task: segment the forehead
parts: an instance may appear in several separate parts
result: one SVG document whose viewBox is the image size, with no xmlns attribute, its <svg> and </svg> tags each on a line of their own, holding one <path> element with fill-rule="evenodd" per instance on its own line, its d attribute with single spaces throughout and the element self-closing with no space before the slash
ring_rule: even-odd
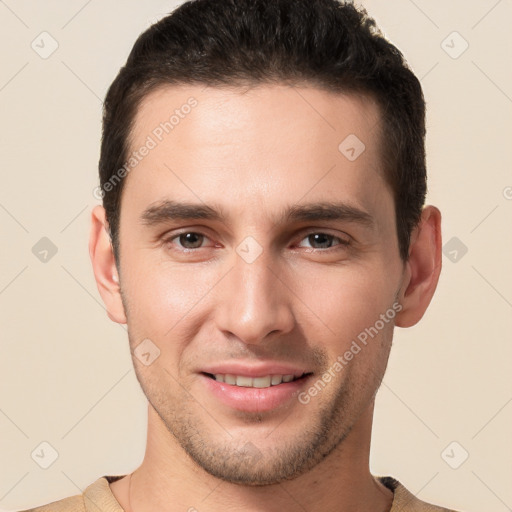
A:
<svg viewBox="0 0 512 512">
<path fill-rule="evenodd" d="M 130 139 L 130 155 L 147 146 L 152 146 L 135 164 L 127 177 L 126 192 L 137 191 L 135 198 L 142 209 L 150 201 L 165 200 L 170 193 L 177 198 L 219 203 L 222 199 L 234 208 L 253 206 L 270 211 L 284 202 L 296 203 L 304 198 L 331 200 L 344 200 L 362 208 L 372 209 L 376 202 L 382 202 L 383 191 L 389 195 L 380 164 L 380 116 L 377 104 L 366 96 L 336 94 L 313 87 L 296 87 L 276 84 L 245 88 L 216 88 L 201 86 L 166 86 L 152 92 L 142 100 L 135 117 Z"/>
<path fill-rule="evenodd" d="M 181 135 L 192 136 L 192 130 L 184 130 L 182 121 L 188 118 L 193 119 L 193 131 L 208 136 L 210 140 L 227 143 L 230 136 L 235 135 L 240 142 L 260 143 L 279 128 L 286 128 L 280 135 L 280 143 L 299 141 L 300 137 L 306 135 L 313 141 L 319 138 L 325 142 L 318 150 L 323 151 L 349 134 L 358 134 L 372 145 L 369 139 L 377 134 L 380 121 L 379 109 L 376 102 L 369 95 L 332 93 L 312 86 L 290 86 L 282 84 L 260 85 L 244 88 L 240 87 L 172 86 L 162 86 L 143 97 L 136 112 L 130 143 L 142 142 L 141 137 L 153 132 L 155 136 L 172 134 L 175 139 Z"/>
</svg>

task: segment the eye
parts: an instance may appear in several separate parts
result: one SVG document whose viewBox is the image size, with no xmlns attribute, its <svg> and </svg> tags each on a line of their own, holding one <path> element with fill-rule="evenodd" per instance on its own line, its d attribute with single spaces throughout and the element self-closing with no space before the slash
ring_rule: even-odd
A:
<svg viewBox="0 0 512 512">
<path fill-rule="evenodd" d="M 319 232 L 317 233 L 311 233 L 301 240 L 306 240 L 309 244 L 309 248 L 316 249 L 328 249 L 334 246 L 341 245 L 349 245 L 349 241 L 333 235 L 326 233 Z M 299 247 L 308 247 L 301 244 L 300 242 Z"/>
<path fill-rule="evenodd" d="M 202 247 L 203 243 L 207 238 L 206 236 L 200 233 L 192 232 L 185 232 L 167 239 L 166 243 L 172 244 L 178 241 L 182 249 L 197 249 Z"/>
</svg>

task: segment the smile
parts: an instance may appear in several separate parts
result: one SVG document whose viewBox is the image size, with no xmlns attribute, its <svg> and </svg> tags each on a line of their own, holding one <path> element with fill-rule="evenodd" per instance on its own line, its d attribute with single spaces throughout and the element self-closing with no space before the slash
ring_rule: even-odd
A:
<svg viewBox="0 0 512 512">
<path fill-rule="evenodd" d="M 288 383 L 301 378 L 306 374 L 297 377 L 292 374 L 284 375 L 280 374 L 276 375 L 270 375 L 258 377 L 253 377 L 229 374 L 206 374 L 211 378 L 212 378 L 218 382 L 220 382 L 235 386 L 243 387 L 262 388 L 266 388 L 284 383 Z"/>
<path fill-rule="evenodd" d="M 296 403 L 298 393 L 306 388 L 313 373 L 293 368 L 289 366 L 266 364 L 267 368 L 235 368 L 235 365 L 224 365 L 232 368 L 213 368 L 200 372 L 202 385 L 207 393 L 208 398 L 227 406 L 230 411 L 236 410 L 248 413 L 258 413 L 269 412 Z"/>
</svg>

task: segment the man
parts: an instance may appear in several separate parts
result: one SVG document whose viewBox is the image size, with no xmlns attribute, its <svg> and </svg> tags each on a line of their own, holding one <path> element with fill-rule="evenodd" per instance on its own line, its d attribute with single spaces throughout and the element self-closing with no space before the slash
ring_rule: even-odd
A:
<svg viewBox="0 0 512 512">
<path fill-rule="evenodd" d="M 374 477 L 368 468 L 374 400 L 386 368 L 394 326 L 409 327 L 421 320 L 435 291 L 441 267 L 440 211 L 425 205 L 424 104 L 421 87 L 396 48 L 386 41 L 363 11 L 334 0 L 198 0 L 184 4 L 142 34 L 110 88 L 105 101 L 98 195 L 104 204 L 93 209 L 89 250 L 98 288 L 112 321 L 127 324 L 135 372 L 149 403 L 147 449 L 142 465 L 130 475 L 102 477 L 81 494 L 33 510 L 42 511 L 269 511 L 441 511 L 445 509 L 423 503 L 392 477 Z"/>
</svg>

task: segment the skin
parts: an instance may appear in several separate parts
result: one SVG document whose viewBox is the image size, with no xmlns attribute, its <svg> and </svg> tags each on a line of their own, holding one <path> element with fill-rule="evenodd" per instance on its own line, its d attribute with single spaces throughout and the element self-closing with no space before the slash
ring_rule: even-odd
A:
<svg viewBox="0 0 512 512">
<path fill-rule="evenodd" d="M 409 327 L 420 321 L 435 291 L 441 267 L 440 211 L 431 205 L 424 208 L 420 223 L 412 234 L 409 260 L 405 264 L 399 257 L 393 198 L 380 166 L 380 111 L 372 99 L 351 95 L 335 95 L 309 86 L 261 85 L 248 90 L 173 86 L 151 92 L 139 107 L 131 138 L 132 150 L 140 148 L 154 129 L 192 95 L 199 103 L 128 175 L 122 197 L 120 224 L 120 261 L 116 264 L 108 235 L 104 209 L 98 205 L 92 212 L 90 252 L 97 285 L 111 320 L 127 324 L 135 372 L 148 401 L 148 432 L 145 459 L 132 475 L 110 485 L 114 495 L 127 512 L 194 510 L 215 512 L 223 510 L 270 511 L 302 509 L 310 511 L 388 511 L 393 494 L 370 474 L 369 457 L 374 398 L 386 368 L 394 326 Z M 394 303 L 402 308 L 307 405 L 295 397 L 270 410 L 241 411 L 227 405 L 211 393 L 200 370 L 219 362 L 242 362 L 250 365 L 267 361 L 294 364 L 312 373 L 299 388 L 305 392 L 348 350 L 358 334 L 374 324 Z M 150 225 L 141 219 L 145 210 L 166 200 L 210 205 L 223 213 L 222 219 L 167 219 Z M 319 202 L 341 202 L 368 214 L 370 223 L 351 218 L 289 221 L 281 216 L 290 207 Z M 337 148 L 350 133 L 365 143 L 364 153 L 351 162 Z M 134 349 L 147 337 L 161 352 L 148 367 L 135 356 Z M 236 251 L 247 236 L 254 238 L 263 252 L 250 264 Z"/>
</svg>

